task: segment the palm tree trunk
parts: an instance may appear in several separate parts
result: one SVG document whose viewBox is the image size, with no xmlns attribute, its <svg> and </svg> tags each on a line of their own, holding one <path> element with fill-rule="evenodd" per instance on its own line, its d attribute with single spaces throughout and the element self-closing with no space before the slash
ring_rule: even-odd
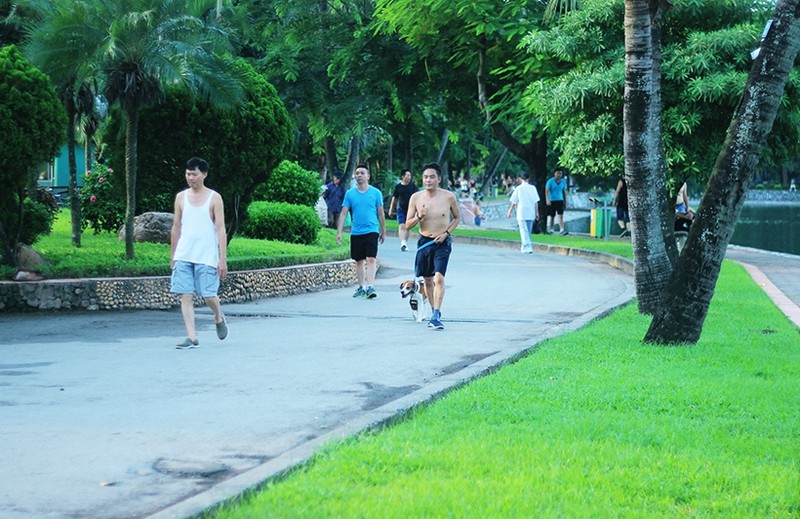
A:
<svg viewBox="0 0 800 519">
<path fill-rule="evenodd" d="M 800 47 L 800 20 L 798 16 L 799 0 L 779 0 L 772 25 L 753 64 L 744 93 L 732 122 L 691 228 L 687 242 L 668 285 L 659 311 L 655 314 L 644 342 L 664 344 L 695 343 L 699 340 L 727 246 L 744 202 L 747 188 L 751 183 L 762 151 L 778 110 L 785 85 Z"/>
<path fill-rule="evenodd" d="M 126 176 L 126 216 L 125 220 L 126 240 L 126 255 L 127 259 L 131 260 L 135 258 L 134 244 L 134 222 L 136 207 L 136 183 L 138 156 L 138 124 L 139 116 L 138 109 L 133 109 L 125 110 L 126 132 L 126 147 L 125 154 Z"/>
<path fill-rule="evenodd" d="M 77 247 L 81 247 L 81 235 L 80 204 L 77 187 L 77 170 L 75 150 L 76 138 L 75 126 L 77 109 L 76 111 L 74 88 L 70 85 L 64 89 L 62 100 L 65 106 L 68 120 L 67 125 L 68 169 L 69 175 L 68 192 L 70 204 L 71 224 L 71 241 L 73 246 Z"/>
<path fill-rule="evenodd" d="M 651 19 L 649 0 L 625 0 L 625 34 L 626 66 L 624 110 L 624 137 L 625 175 L 628 185 L 634 259 L 634 273 L 639 311 L 645 314 L 652 314 L 658 309 L 663 291 L 672 272 L 677 253 L 673 242 L 669 248 L 665 239 L 672 231 L 666 187 L 660 123 L 660 64 L 654 48 L 659 44 L 654 39 L 653 22 L 659 21 Z"/>
</svg>

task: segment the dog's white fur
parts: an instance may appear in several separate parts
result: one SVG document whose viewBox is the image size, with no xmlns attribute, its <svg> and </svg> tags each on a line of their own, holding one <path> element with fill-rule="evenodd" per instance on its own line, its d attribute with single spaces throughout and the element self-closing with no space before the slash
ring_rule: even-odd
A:
<svg viewBox="0 0 800 519">
<path fill-rule="evenodd" d="M 400 285 L 401 298 L 409 298 L 409 304 L 411 308 L 413 317 L 417 323 L 427 319 L 429 320 L 432 312 L 425 287 L 424 282 L 415 280 L 405 280 Z"/>
</svg>

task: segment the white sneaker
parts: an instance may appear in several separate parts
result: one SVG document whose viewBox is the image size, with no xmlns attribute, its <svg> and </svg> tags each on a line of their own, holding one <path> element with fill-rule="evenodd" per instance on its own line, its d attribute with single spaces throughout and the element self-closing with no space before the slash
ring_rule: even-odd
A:
<svg viewBox="0 0 800 519">
<path fill-rule="evenodd" d="M 404 252 L 408 250 L 407 246 L 404 242 L 399 249 Z"/>
</svg>

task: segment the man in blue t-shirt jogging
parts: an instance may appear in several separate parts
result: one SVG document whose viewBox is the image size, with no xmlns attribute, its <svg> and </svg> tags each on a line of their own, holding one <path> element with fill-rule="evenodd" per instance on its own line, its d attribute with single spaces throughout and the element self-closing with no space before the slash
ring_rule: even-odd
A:
<svg viewBox="0 0 800 519">
<path fill-rule="evenodd" d="M 356 272 L 359 285 L 354 294 L 353 298 L 363 298 L 372 299 L 376 298 L 377 294 L 373 285 L 376 273 L 376 261 L 378 244 L 384 242 L 386 228 L 383 207 L 383 196 L 380 190 L 369 185 L 370 174 L 368 168 L 363 165 L 358 165 L 355 172 L 356 187 L 349 189 L 345 194 L 341 212 L 337 226 L 337 243 L 341 244 L 343 226 L 348 213 L 351 212 L 351 237 L 350 241 L 351 257 L 356 263 Z"/>
<path fill-rule="evenodd" d="M 548 233 L 553 235 L 555 222 L 555 216 L 558 215 L 560 234 L 564 236 L 568 234 L 564 226 L 564 211 L 566 208 L 566 201 L 567 181 L 563 177 L 563 169 L 557 168 L 554 172 L 554 177 L 550 178 L 546 183 L 545 190 L 545 199 L 547 207 L 548 219 Z"/>
</svg>

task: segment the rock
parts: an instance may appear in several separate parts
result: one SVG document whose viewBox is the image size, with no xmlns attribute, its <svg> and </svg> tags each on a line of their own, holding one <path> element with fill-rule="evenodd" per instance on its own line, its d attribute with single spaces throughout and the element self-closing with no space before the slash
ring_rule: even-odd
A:
<svg viewBox="0 0 800 519">
<path fill-rule="evenodd" d="M 134 222 L 134 242 L 170 243 L 172 225 L 173 223 L 173 214 L 161 212 L 147 212 L 135 217 Z M 118 235 L 121 242 L 127 238 L 124 225 L 120 229 Z"/>
<path fill-rule="evenodd" d="M 49 266 L 52 265 L 45 257 L 28 245 L 21 243 L 17 245 L 16 255 L 17 253 L 17 265 L 20 270 L 29 271 L 34 271 L 44 265 Z"/>
<path fill-rule="evenodd" d="M 12 279 L 15 281 L 40 281 L 46 278 L 41 272 L 22 269 L 19 269 L 15 274 Z"/>
</svg>

